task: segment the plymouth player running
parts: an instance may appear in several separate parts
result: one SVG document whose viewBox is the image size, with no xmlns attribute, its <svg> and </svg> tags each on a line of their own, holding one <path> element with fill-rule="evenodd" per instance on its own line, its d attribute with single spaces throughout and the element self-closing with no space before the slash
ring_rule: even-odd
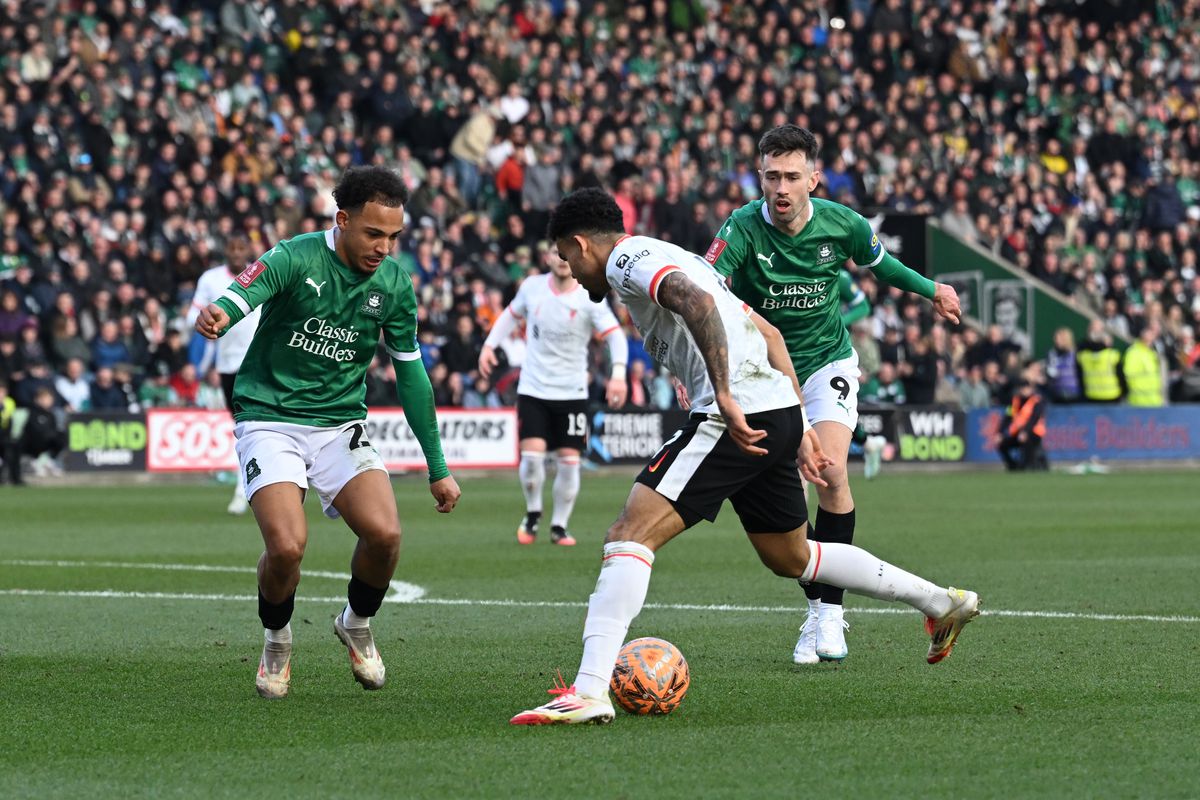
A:
<svg viewBox="0 0 1200 800">
<path fill-rule="evenodd" d="M 580 460 L 587 441 L 588 345 L 593 334 L 607 341 L 612 369 L 605 393 L 609 407 L 620 408 L 626 400 L 627 340 L 606 302 L 593 302 L 571 274 L 569 264 L 552 255 L 551 273 L 525 279 L 511 304 L 502 313 L 490 331 L 479 358 L 480 374 L 488 378 L 497 363 L 495 348 L 524 320 L 526 324 L 527 349 L 518 384 L 518 421 L 521 441 L 519 475 L 526 502 L 526 513 L 516 533 L 519 544 L 534 544 L 541 515 L 546 453 L 548 448 L 557 452 L 557 467 L 553 490 L 554 505 L 551 520 L 551 541 L 557 545 L 573 545 L 577 542 L 566 530 L 580 487 Z"/>
<path fill-rule="evenodd" d="M 551 214 L 550 234 L 575 276 L 597 302 L 615 289 L 643 335 L 649 352 L 683 382 L 694 407 L 690 421 L 665 442 L 637 478 L 620 517 L 608 531 L 599 578 L 588 605 L 583 634 L 583 655 L 574 684 L 551 690 L 555 700 L 512 717 L 511 724 L 606 723 L 615 717 L 607 687 L 629 626 L 643 606 L 657 550 L 700 519 L 714 520 L 727 497 L 764 565 L 780 576 L 829 582 L 875 598 L 905 602 L 925 614 L 931 640 L 926 660 L 934 664 L 948 655 L 962 627 L 978 613 L 979 597 L 973 592 L 939 587 L 848 544 L 807 542 L 807 514 L 796 461 L 809 479 L 822 484 L 818 471 L 830 466 L 814 433 L 807 431 L 798 382 L 781 334 L 737 299 L 703 259 L 668 243 L 647 237 L 624 235 L 622 212 L 613 198 L 600 189 L 582 189 L 567 196 Z"/>
<path fill-rule="evenodd" d="M 818 485 L 819 506 L 811 538 L 820 542 L 852 542 L 856 517 L 845 465 L 852 434 L 857 424 L 858 363 L 840 313 L 839 272 L 847 258 L 870 270 L 884 283 L 931 299 L 936 314 L 957 324 L 961 308 L 954 288 L 928 280 L 887 254 L 865 218 L 848 208 L 834 202 L 809 197 L 821 178 L 816 163 L 818 144 L 812 132 L 794 125 L 782 125 L 767 132 L 759 142 L 763 198 L 737 209 L 720 228 L 705 257 L 723 275 L 732 276 L 732 289 L 783 334 L 822 447 L 835 460 L 822 474 L 827 485 Z M 810 609 L 792 658 L 797 664 L 845 658 L 842 589 L 816 584 L 804 586 Z"/>
<path fill-rule="evenodd" d="M 310 481 L 328 517 L 342 516 L 358 538 L 352 559 L 347 605 L 334 621 L 335 634 L 348 649 L 354 678 L 366 689 L 380 689 L 386 672 L 369 626 L 387 591 L 397 563 L 401 533 L 392 486 L 382 460 L 366 436 L 365 376 L 381 334 L 397 374 L 397 391 L 405 416 L 425 455 L 438 512 L 451 512 L 461 493 L 445 465 L 430 386 L 416 342 L 416 298 L 408 275 L 389 254 L 402 230 L 407 191 L 400 177 L 383 167 L 348 169 L 333 192 L 339 208 L 334 228 L 283 241 L 241 272 L 219 299 L 200 313 L 195 328 L 208 338 L 217 338 L 257 307 L 264 308 L 258 329 L 235 383 L 233 409 L 238 454 L 251 506 L 266 545 L 258 566 L 259 615 L 265 630 L 265 643 L 255 683 L 260 696 L 281 699 L 289 693 L 292 638 L 290 623 L 308 533 L 302 504 Z"/>
</svg>

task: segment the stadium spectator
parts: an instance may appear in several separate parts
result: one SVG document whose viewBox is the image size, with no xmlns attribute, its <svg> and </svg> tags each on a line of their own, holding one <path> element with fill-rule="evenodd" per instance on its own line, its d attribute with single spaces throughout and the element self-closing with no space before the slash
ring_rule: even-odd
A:
<svg viewBox="0 0 1200 800">
<path fill-rule="evenodd" d="M 57 459 L 66 445 L 66 437 L 55 410 L 55 397 L 53 391 L 47 388 L 41 387 L 35 392 L 21 436 L 18 453 L 33 459 L 33 472 L 39 477 L 62 475 L 62 468 Z"/>
<path fill-rule="evenodd" d="M 983 379 L 983 368 L 979 365 L 974 365 L 967 370 L 965 378 L 961 380 L 958 388 L 960 402 L 963 409 L 967 410 L 987 408 L 991 405 L 991 389 Z"/>
<path fill-rule="evenodd" d="M 1076 356 L 1079 367 L 1083 398 L 1088 402 L 1097 403 L 1115 403 L 1119 401 L 1123 392 L 1118 370 L 1121 360 L 1121 355 L 1112 345 L 1112 339 L 1101 321 L 1094 320 L 1089 324 L 1087 340 L 1080 346 Z"/>
<path fill-rule="evenodd" d="M 73 358 L 68 361 L 64 373 L 55 378 L 54 384 L 56 392 L 63 401 L 66 410 L 75 413 L 90 410 L 91 386 L 85 375 L 85 364 L 80 358 Z"/>
<path fill-rule="evenodd" d="M 14 485 L 24 485 L 21 470 L 21 454 L 15 429 L 17 408 L 15 400 L 10 396 L 8 384 L 0 376 L 0 466 L 4 467 L 0 475 L 0 484 L 4 479 L 4 474 L 7 473 L 9 481 Z"/>
<path fill-rule="evenodd" d="M 1165 368 L 1163 360 L 1155 346 L 1160 336 L 1160 330 L 1157 322 L 1150 322 L 1145 326 L 1136 340 L 1129 347 L 1123 355 L 1121 365 L 1122 379 L 1127 391 L 1126 401 L 1129 405 L 1141 407 L 1157 407 L 1165 405 Z"/>
<path fill-rule="evenodd" d="M 174 407 L 179 405 L 178 397 L 170 385 L 170 374 L 165 364 L 156 363 L 152 368 L 150 373 L 143 382 L 138 392 L 138 398 L 140 405 L 144 408 Z"/>
<path fill-rule="evenodd" d="M 1081 396 L 1080 378 L 1073 333 L 1070 328 L 1061 327 L 1054 332 L 1054 343 L 1045 360 L 1048 381 L 1047 388 L 1051 399 L 1057 403 L 1066 403 L 1077 402 Z"/>
<path fill-rule="evenodd" d="M 878 373 L 870 378 L 864 385 L 860 393 L 861 399 L 865 402 L 875 404 L 902 405 L 907 402 L 904 384 L 897 375 L 895 363 L 884 361 L 880 364 Z"/>
</svg>

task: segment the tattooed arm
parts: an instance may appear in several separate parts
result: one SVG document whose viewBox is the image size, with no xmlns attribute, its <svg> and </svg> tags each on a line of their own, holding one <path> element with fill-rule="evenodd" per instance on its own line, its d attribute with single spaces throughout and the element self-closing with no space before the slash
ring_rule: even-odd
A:
<svg viewBox="0 0 1200 800">
<path fill-rule="evenodd" d="M 729 433 L 739 447 L 747 453 L 762 455 L 766 450 L 753 444 L 766 437 L 766 431 L 751 429 L 741 409 L 731 394 L 729 383 L 729 349 L 724 327 L 713 297 L 688 278 L 682 271 L 674 271 L 665 276 L 658 288 L 656 299 L 659 305 L 676 314 L 684 321 L 705 363 L 719 409 L 726 422 Z"/>
</svg>

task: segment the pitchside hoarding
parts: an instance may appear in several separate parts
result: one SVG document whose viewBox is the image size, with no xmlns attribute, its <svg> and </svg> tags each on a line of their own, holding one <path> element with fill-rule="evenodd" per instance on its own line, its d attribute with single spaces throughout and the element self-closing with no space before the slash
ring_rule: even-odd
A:
<svg viewBox="0 0 1200 800">
<path fill-rule="evenodd" d="M 228 412 L 186 409 L 152 409 L 147 416 L 147 468 L 151 471 L 201 471 L 234 470 L 238 467 L 234 445 L 233 422 Z M 516 467 L 518 460 L 515 409 L 438 409 L 438 415 L 443 451 L 450 469 Z M 426 466 L 422 451 L 400 409 L 378 408 L 369 411 L 366 423 L 367 437 L 379 452 L 389 470 L 424 470 Z"/>
<path fill-rule="evenodd" d="M 123 412 L 103 413 L 88 413 L 70 414 L 67 424 L 67 448 L 63 453 L 64 468 L 72 472 L 109 470 L 124 471 L 146 471 L 147 426 L 143 415 Z"/>
<path fill-rule="evenodd" d="M 1051 406 L 1048 411 L 1044 445 L 1051 463 L 1058 461 L 1084 460 L 1094 457 L 1104 460 L 1159 460 L 1200 458 L 1200 405 L 1191 404 L 1158 408 L 1136 408 L 1124 406 L 1076 405 Z M 995 444 L 1004 415 L 1002 408 L 970 411 L 967 418 L 967 461 L 997 462 Z"/>
</svg>

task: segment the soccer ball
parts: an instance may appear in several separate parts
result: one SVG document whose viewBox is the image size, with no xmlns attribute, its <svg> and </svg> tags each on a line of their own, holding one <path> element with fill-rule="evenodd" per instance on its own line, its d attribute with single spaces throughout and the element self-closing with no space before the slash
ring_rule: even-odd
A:
<svg viewBox="0 0 1200 800">
<path fill-rule="evenodd" d="M 662 639 L 647 637 L 629 641 L 621 648 L 611 680 L 610 687 L 619 706 L 631 714 L 666 714 L 675 709 L 682 701 L 690 685 L 690 672 L 684 655 L 672 644 Z"/>
</svg>

